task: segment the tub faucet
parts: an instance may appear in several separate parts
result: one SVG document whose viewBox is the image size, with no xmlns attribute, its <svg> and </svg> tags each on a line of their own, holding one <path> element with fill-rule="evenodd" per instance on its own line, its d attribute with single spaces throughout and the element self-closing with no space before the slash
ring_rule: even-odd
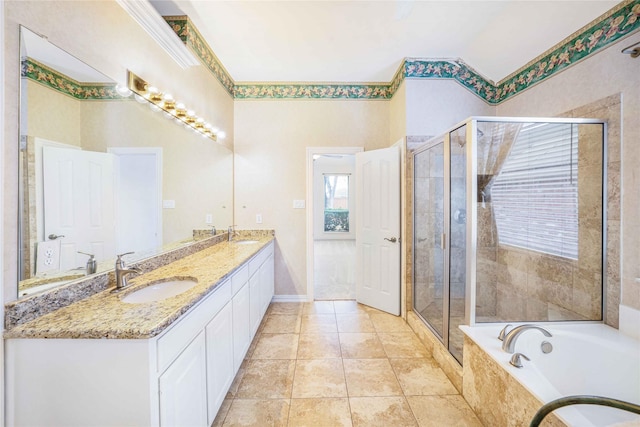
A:
<svg viewBox="0 0 640 427">
<path fill-rule="evenodd" d="M 510 353 L 514 353 L 515 349 L 515 344 L 517 339 L 521 334 L 527 330 L 532 329 L 538 330 L 548 337 L 552 337 L 552 334 L 546 330 L 538 326 L 530 324 L 524 324 L 516 327 L 507 333 L 504 339 L 502 346 L 502 350 Z"/>
<path fill-rule="evenodd" d="M 122 290 L 128 286 L 127 279 L 127 275 L 134 273 L 141 274 L 142 270 L 136 267 L 127 267 L 125 262 L 122 257 L 126 255 L 132 254 L 135 252 L 129 252 L 123 254 L 117 255 L 117 259 L 115 265 L 116 288 L 113 292 L 118 292 Z"/>
</svg>

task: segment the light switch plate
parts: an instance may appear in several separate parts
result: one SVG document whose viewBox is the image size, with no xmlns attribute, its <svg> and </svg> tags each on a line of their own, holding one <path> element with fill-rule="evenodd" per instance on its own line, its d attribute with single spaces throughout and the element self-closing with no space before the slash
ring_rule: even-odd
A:
<svg viewBox="0 0 640 427">
<path fill-rule="evenodd" d="M 296 209 L 304 209 L 305 207 L 305 200 L 293 200 L 293 208 Z"/>
<path fill-rule="evenodd" d="M 256 222 L 257 224 L 261 224 L 262 222 L 262 215 L 260 214 L 256 214 Z"/>
<path fill-rule="evenodd" d="M 205 219 L 205 223 L 208 224 L 212 224 L 213 222 L 212 214 L 206 214 Z"/>
</svg>

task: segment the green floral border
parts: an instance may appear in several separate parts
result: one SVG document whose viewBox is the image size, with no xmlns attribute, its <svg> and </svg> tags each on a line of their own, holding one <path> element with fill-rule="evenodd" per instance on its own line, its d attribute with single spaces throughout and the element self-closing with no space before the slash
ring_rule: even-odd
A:
<svg viewBox="0 0 640 427">
<path fill-rule="evenodd" d="M 452 79 L 458 82 L 486 101 L 490 102 L 494 102 L 495 98 L 495 84 L 491 81 L 486 79 L 459 59 L 453 60 L 436 60 L 404 59 L 403 68 L 405 78 L 432 79 Z"/>
<path fill-rule="evenodd" d="M 197 30 L 186 16 L 164 18 L 185 44 L 191 48 L 226 89 L 231 96 L 237 99 L 391 99 L 405 79 L 453 79 L 490 104 L 498 104 L 574 64 L 616 41 L 640 29 L 640 0 L 625 0 L 602 16 L 498 83 L 486 79 L 459 59 L 421 59 L 405 58 L 390 83 L 347 83 L 343 84 L 265 83 L 236 84 Z"/>
<path fill-rule="evenodd" d="M 618 40 L 640 29 L 640 0 L 629 0 L 618 5 L 583 29 L 575 33 L 553 48 L 497 84 L 495 98 L 492 102 L 497 103 L 501 102 L 561 71 Z"/>
<path fill-rule="evenodd" d="M 118 93 L 114 84 L 98 83 L 81 83 L 30 58 L 24 58 L 21 64 L 21 76 L 32 80 L 71 97 L 82 100 L 108 100 L 123 99 Z"/>
<path fill-rule="evenodd" d="M 391 98 L 390 87 L 385 84 L 299 84 L 295 83 L 291 84 L 261 84 L 248 84 L 236 85 L 235 90 L 235 98 L 240 99 L 260 99 L 264 98 L 275 99 L 387 99 Z"/>
</svg>

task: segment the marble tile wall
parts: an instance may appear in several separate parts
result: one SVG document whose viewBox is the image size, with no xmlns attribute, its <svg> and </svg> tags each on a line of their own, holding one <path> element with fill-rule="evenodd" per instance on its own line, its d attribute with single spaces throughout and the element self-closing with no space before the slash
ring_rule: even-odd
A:
<svg viewBox="0 0 640 427">
<path fill-rule="evenodd" d="M 485 426 L 517 427 L 528 426 L 536 411 L 544 404 L 535 398 L 518 382 L 513 378 L 486 353 L 471 340 L 465 336 L 464 341 L 463 381 L 462 388 L 465 399 Z M 566 425 L 551 414 L 545 418 L 541 426 L 546 427 L 561 427 Z"/>
<path fill-rule="evenodd" d="M 604 318 L 605 323 L 613 327 L 618 328 L 621 290 L 621 238 L 620 234 L 621 218 L 621 150 L 622 94 L 617 93 L 561 114 L 559 116 L 577 118 L 582 117 L 604 119 L 607 123 L 607 163 L 606 167 L 607 177 L 607 192 L 606 253 L 605 296 L 606 300 Z M 590 298 L 578 289 L 575 297 L 581 299 Z"/>
</svg>

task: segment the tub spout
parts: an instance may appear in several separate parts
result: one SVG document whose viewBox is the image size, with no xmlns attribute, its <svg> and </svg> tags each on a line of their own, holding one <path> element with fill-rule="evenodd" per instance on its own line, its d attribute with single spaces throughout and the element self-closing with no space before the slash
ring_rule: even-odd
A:
<svg viewBox="0 0 640 427">
<path fill-rule="evenodd" d="M 535 325 L 529 324 L 525 324 L 516 327 L 506 334 L 502 346 L 503 351 L 510 353 L 514 353 L 515 349 L 515 344 L 519 336 L 524 332 L 530 329 L 534 329 L 538 330 L 543 333 L 547 337 L 552 337 L 552 334 L 543 328 Z"/>
</svg>

